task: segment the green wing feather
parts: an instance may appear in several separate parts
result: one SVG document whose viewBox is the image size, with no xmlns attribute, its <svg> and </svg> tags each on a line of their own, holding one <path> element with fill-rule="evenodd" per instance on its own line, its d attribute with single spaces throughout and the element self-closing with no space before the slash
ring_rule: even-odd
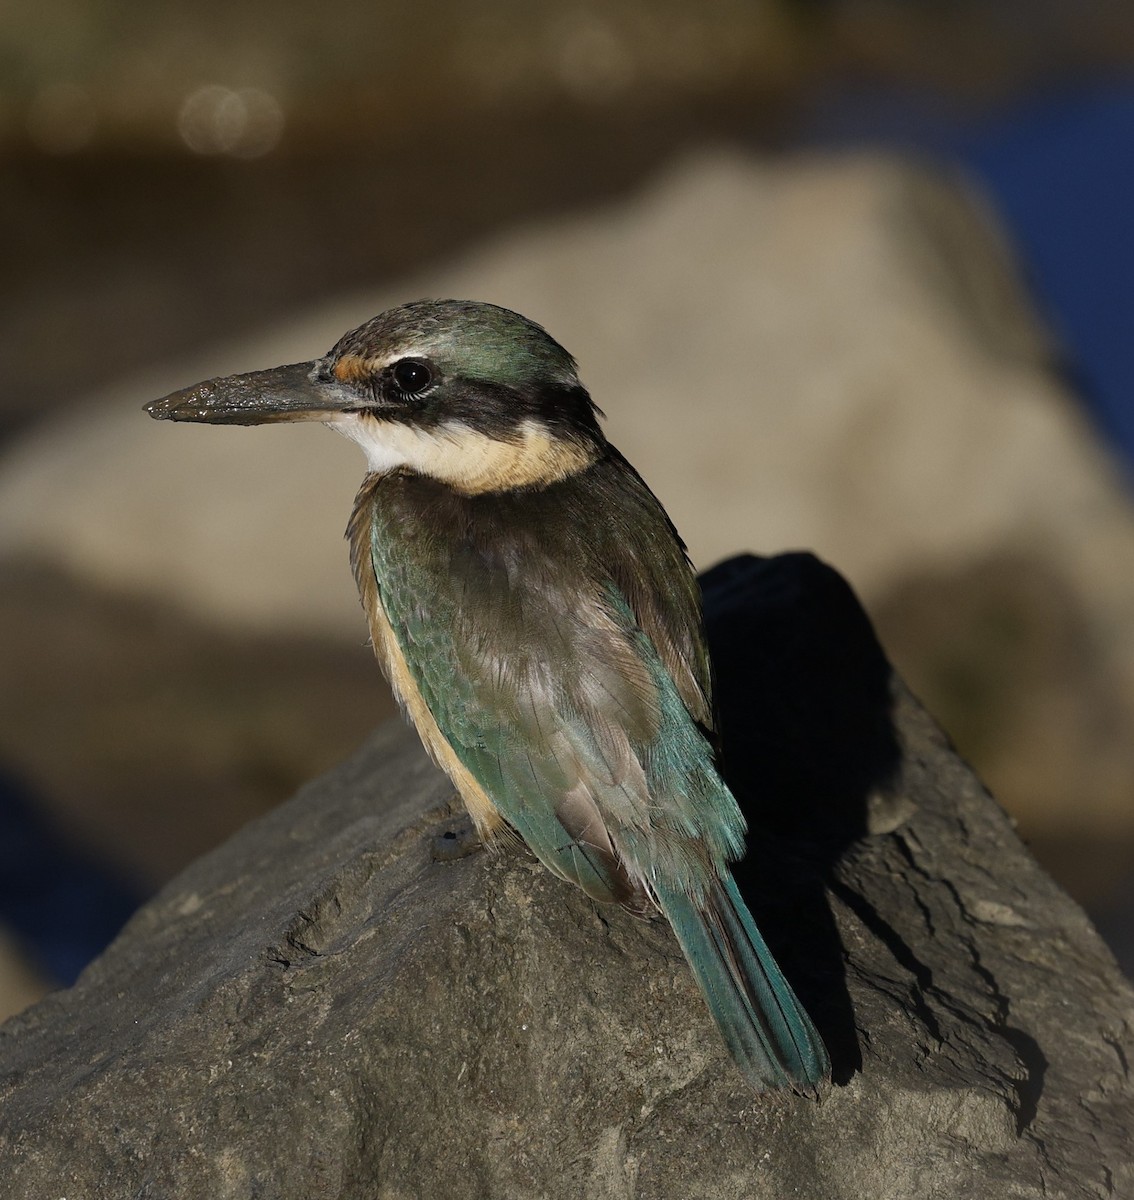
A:
<svg viewBox="0 0 1134 1200">
<path fill-rule="evenodd" d="M 768 1086 L 785 1086 L 812 1094 L 831 1069 L 824 1043 L 769 951 L 730 874 L 714 879 L 705 896 L 698 902 L 682 891 L 660 886 L 656 891 L 659 904 L 670 922 L 724 1040 L 734 1060 L 758 1090 Z"/>
</svg>

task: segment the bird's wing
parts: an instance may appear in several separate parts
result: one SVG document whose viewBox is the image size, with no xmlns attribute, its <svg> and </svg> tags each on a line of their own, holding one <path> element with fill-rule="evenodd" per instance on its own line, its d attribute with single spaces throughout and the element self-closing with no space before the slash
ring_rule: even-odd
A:
<svg viewBox="0 0 1134 1200">
<path fill-rule="evenodd" d="M 607 465 L 609 482 L 617 487 L 617 503 L 609 505 L 614 514 L 607 556 L 610 573 L 636 621 L 655 648 L 689 715 L 710 736 L 714 728 L 711 666 L 702 621 L 700 591 L 682 541 L 664 509 L 634 468 L 612 447 Z"/>
<path fill-rule="evenodd" d="M 677 575 L 689 578 L 679 591 L 696 615 L 695 585 L 679 544 L 675 551 L 661 530 L 658 546 L 645 546 L 632 519 L 620 537 L 619 518 L 596 527 L 591 513 L 569 511 L 579 498 L 568 490 L 558 498 L 563 511 L 535 537 L 530 497 L 523 511 L 489 513 L 485 504 L 463 514 L 456 537 L 449 512 L 439 509 L 424 521 L 416 510 L 414 543 L 407 542 L 407 519 L 391 504 L 375 504 L 372 560 L 382 604 L 422 699 L 457 757 L 542 862 L 598 899 L 641 904 L 655 878 L 697 893 L 716 868 L 739 852 L 743 823 L 734 801 L 715 773 L 712 750 L 697 725 L 708 725 L 707 674 L 697 621 L 668 617 L 665 598 L 648 587 L 663 548 L 681 558 Z"/>
</svg>

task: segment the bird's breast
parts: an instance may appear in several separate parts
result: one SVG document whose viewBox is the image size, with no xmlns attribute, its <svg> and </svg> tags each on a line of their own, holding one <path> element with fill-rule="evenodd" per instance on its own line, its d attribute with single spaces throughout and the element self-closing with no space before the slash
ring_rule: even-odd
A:
<svg viewBox="0 0 1134 1200">
<path fill-rule="evenodd" d="M 372 477 L 362 486 L 347 533 L 351 548 L 351 557 L 361 602 L 369 627 L 373 649 L 398 703 L 417 731 L 429 755 L 447 774 L 460 795 L 475 825 L 482 842 L 491 843 L 503 820 L 488 795 L 463 764 L 442 732 L 433 713 L 426 702 L 392 625 L 382 597 L 382 585 L 378 575 L 372 541 L 377 531 L 375 518 L 377 498 L 374 493 L 380 491 L 380 477 Z M 408 533 L 407 522 L 402 522 L 403 533 Z"/>
</svg>

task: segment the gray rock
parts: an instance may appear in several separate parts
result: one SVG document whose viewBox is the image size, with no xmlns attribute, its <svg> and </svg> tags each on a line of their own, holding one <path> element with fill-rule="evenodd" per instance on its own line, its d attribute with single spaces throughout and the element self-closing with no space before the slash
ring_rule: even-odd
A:
<svg viewBox="0 0 1134 1200">
<path fill-rule="evenodd" d="M 449 853 L 463 826 L 445 782 L 400 723 L 386 724 L 360 753 L 187 870 L 142 911 L 73 989 L 51 997 L 0 1029 L 0 1152 L 8 1194 L 19 1197 L 613 1197 L 1085 1197 L 1130 1195 L 1133 1188 L 1131 1052 L 1134 994 L 1081 911 L 1038 869 L 1001 811 L 886 666 L 863 614 L 838 576 L 808 555 L 725 563 L 705 579 L 731 781 L 761 827 L 742 881 L 760 922 L 832 1049 L 835 1081 L 819 1103 L 790 1095 L 750 1093 L 718 1041 L 667 926 L 596 906 L 517 849 L 498 855 Z"/>
</svg>

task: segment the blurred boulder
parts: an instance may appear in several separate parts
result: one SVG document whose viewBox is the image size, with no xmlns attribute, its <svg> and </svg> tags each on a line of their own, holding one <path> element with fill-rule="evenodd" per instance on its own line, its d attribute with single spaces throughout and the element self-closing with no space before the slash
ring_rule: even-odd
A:
<svg viewBox="0 0 1134 1200">
<path fill-rule="evenodd" d="M 95 584 L 45 565 L 11 557 L 0 565 L 0 763 L 35 786 L 19 812 L 45 808 L 71 845 L 138 890 L 149 891 L 222 839 L 355 748 L 394 706 L 360 634 L 354 645 L 316 635 L 237 632 L 188 611 L 172 597 L 161 600 Z M 75 933 L 98 918 L 91 896 L 75 897 L 71 916 L 62 898 L 49 918 L 42 900 L 45 888 L 78 884 L 79 876 L 63 862 L 15 848 L 13 830 L 24 836 L 30 815 L 16 824 L 10 804 L 5 844 L 15 857 L 0 889 L 0 914 L 17 901 L 94 954 L 102 945 Z M 129 912 L 118 903 L 103 918 L 120 923 Z"/>
<path fill-rule="evenodd" d="M 965 564 L 960 570 L 933 569 L 901 577 L 873 606 L 879 633 L 895 660 L 904 664 L 909 681 L 980 770 L 995 795 L 1013 803 L 1025 819 L 1028 839 L 1042 860 L 1059 862 L 1061 880 L 1084 902 L 1099 902 L 1119 886 L 1134 861 L 1134 716 L 1129 681 L 1112 657 L 1113 643 L 1103 635 L 1086 599 L 1074 590 L 1056 564 L 1036 557 L 1009 553 Z"/>
<path fill-rule="evenodd" d="M 629 200 L 502 237 L 445 268 L 406 277 L 390 288 L 352 296 L 255 339 L 149 373 L 22 438 L 0 461 L 1 553 L 44 558 L 84 576 L 174 598 L 200 614 L 250 626 L 315 629 L 355 637 L 361 625 L 339 538 L 363 467 L 355 449 L 312 427 L 233 429 L 161 427 L 139 413 L 143 401 L 202 377 L 320 355 L 346 330 L 387 306 L 421 295 L 472 296 L 512 306 L 540 321 L 579 358 L 583 379 L 609 415 L 608 430 L 665 501 L 701 565 L 741 545 L 805 545 L 835 560 L 869 598 L 910 568 L 962 562 L 1011 544 L 1035 547 L 1042 561 L 1054 560 L 1112 627 L 1130 612 L 1134 519 L 1110 464 L 1083 422 L 998 233 L 974 193 L 921 167 L 876 156 L 755 161 L 724 152 L 683 161 Z M 1134 630 L 1119 657 L 1134 664 Z"/>
<path fill-rule="evenodd" d="M 363 466 L 353 447 L 315 428 L 172 428 L 146 420 L 141 403 L 201 377 L 317 356 L 343 332 L 385 307 L 421 295 L 470 296 L 513 306 L 540 321 L 579 358 L 584 379 L 609 415 L 608 432 L 657 490 L 702 565 L 744 544 L 763 549 L 806 545 L 840 565 L 869 604 L 884 604 L 898 660 L 936 709 L 954 708 L 938 669 L 918 670 L 919 656 L 971 670 L 974 651 L 945 619 L 960 612 L 944 579 L 982 587 L 982 564 L 1024 562 L 1061 613 L 1074 613 L 1070 641 L 1106 667 L 1106 684 L 1097 686 L 1069 647 L 1040 672 L 1048 699 L 1032 698 L 1027 717 L 998 724 L 1004 706 L 984 709 L 979 744 L 966 734 L 975 720 L 950 720 L 964 751 L 992 764 L 1006 802 L 1054 839 L 1081 819 L 1059 800 L 1064 781 L 1075 781 L 1075 797 L 1091 794 L 1092 835 L 1134 839 L 1134 808 L 1110 798 L 1134 793 L 1130 756 L 1119 747 L 1134 707 L 1134 515 L 1115 468 L 1085 422 L 1000 234 L 973 188 L 917 164 L 877 156 L 799 157 L 759 161 L 721 150 L 678 162 L 635 196 L 500 237 L 457 261 L 339 301 L 248 341 L 139 376 L 20 439 L 0 461 L 0 553 L 102 588 L 159 597 L 218 627 L 314 633 L 358 646 L 365 636 L 340 537 Z M 1050 621 L 1026 624 L 1026 645 L 977 650 L 989 689 L 1007 662 L 1044 654 Z M 1008 752 L 1024 761 L 1043 743 L 1068 747 L 1059 772 L 1003 767 Z M 1079 688 L 1093 731 L 1067 740 L 1059 696 Z M 902 617 L 903 603 L 924 611 L 940 596 L 942 616 Z"/>
</svg>

